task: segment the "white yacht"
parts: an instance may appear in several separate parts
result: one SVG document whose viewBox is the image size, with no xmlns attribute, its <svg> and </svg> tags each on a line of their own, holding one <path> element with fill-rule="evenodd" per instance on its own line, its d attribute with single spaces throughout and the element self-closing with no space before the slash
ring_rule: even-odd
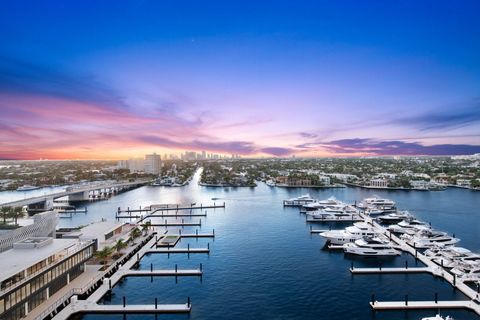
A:
<svg viewBox="0 0 480 320">
<path fill-rule="evenodd" d="M 380 215 L 385 213 L 386 211 L 381 208 L 373 206 L 372 207 L 368 207 L 365 211 L 365 214 L 370 215 Z"/>
<path fill-rule="evenodd" d="M 319 234 L 331 244 L 336 245 L 343 245 L 343 244 L 355 242 L 355 241 L 364 237 L 374 237 L 379 234 L 374 230 L 372 226 L 364 222 L 358 222 L 351 226 L 350 226 L 343 230 L 336 230 L 326 231 Z"/>
<path fill-rule="evenodd" d="M 330 207 L 330 208 L 343 207 L 347 205 L 341 201 L 337 200 L 335 197 L 331 197 L 325 200 L 319 200 L 309 203 L 306 204 L 302 206 L 302 211 L 305 212 L 312 211 L 320 209 L 324 209 Z"/>
<path fill-rule="evenodd" d="M 356 211 L 352 211 L 347 209 L 339 210 L 329 210 L 329 208 L 325 208 L 327 209 L 323 209 L 314 211 L 307 211 L 309 212 L 305 213 L 313 219 L 324 220 L 332 220 L 347 221 L 356 220 L 360 217 Z"/>
<path fill-rule="evenodd" d="M 357 240 L 353 243 L 347 243 L 343 245 L 344 252 L 346 253 L 365 256 L 390 256 L 401 255 L 400 251 L 394 249 L 391 244 L 388 240 L 383 240 L 377 237 L 369 238 L 371 237 L 365 237 Z"/>
<path fill-rule="evenodd" d="M 398 212 L 392 213 L 379 217 L 378 219 L 383 223 L 397 223 L 402 221 L 403 220 L 407 219 L 412 218 L 412 215 L 407 211 L 402 211 Z"/>
<path fill-rule="evenodd" d="M 276 184 L 277 183 L 273 180 L 267 180 L 266 182 L 266 186 L 267 185 L 271 187 L 274 187 Z"/>
<path fill-rule="evenodd" d="M 389 226 L 387 229 L 388 230 L 395 233 L 410 234 L 414 234 L 422 230 L 430 230 L 431 228 L 429 225 L 412 217 L 413 218 L 408 218 L 398 223 L 399 224 Z"/>
<path fill-rule="evenodd" d="M 16 191 L 27 191 L 36 190 L 40 188 L 40 187 L 29 185 L 24 185 L 22 186 L 17 188 Z"/>
<path fill-rule="evenodd" d="M 293 198 L 286 200 L 283 201 L 283 205 L 286 206 L 293 206 L 297 207 L 302 206 L 306 204 L 315 202 L 316 200 L 309 195 L 310 194 L 306 194 L 295 198 Z"/>
<path fill-rule="evenodd" d="M 451 269 L 451 272 L 457 276 L 459 280 L 463 281 L 464 282 L 473 282 L 480 281 L 480 265 L 475 265 L 477 266 L 473 266 L 470 268 L 464 268 L 458 267 Z"/>
<path fill-rule="evenodd" d="M 454 245 L 460 241 L 461 239 L 450 236 L 444 232 L 439 231 L 427 230 L 423 230 L 413 235 L 408 234 L 404 234 L 400 237 L 403 239 L 411 246 L 416 248 L 421 249 L 429 248 L 433 246 L 450 246 Z"/>
<path fill-rule="evenodd" d="M 441 265 L 446 268 L 453 268 L 459 264 L 480 261 L 480 255 L 476 254 L 465 248 L 452 246 L 447 247 L 439 246 L 435 246 L 428 249 L 423 253 L 437 264 Z"/>
<path fill-rule="evenodd" d="M 421 319 L 423 320 L 454 320 L 453 318 L 449 316 L 443 317 L 438 314 L 436 316 L 432 317 L 425 317 Z"/>
<path fill-rule="evenodd" d="M 375 196 L 376 197 L 366 198 L 363 200 L 357 205 L 359 208 L 366 209 L 370 207 L 377 207 L 386 211 L 389 210 L 394 210 L 395 208 L 395 202 L 391 200 L 377 197 Z"/>
</svg>

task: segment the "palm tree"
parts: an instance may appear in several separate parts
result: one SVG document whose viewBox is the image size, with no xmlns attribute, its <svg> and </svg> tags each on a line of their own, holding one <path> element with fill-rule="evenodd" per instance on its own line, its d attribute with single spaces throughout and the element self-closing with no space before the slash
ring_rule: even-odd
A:
<svg viewBox="0 0 480 320">
<path fill-rule="evenodd" d="M 113 249 L 107 246 L 104 247 L 104 248 L 95 252 L 95 256 L 100 259 L 101 263 L 105 265 L 107 264 L 108 259 L 112 253 Z"/>
<path fill-rule="evenodd" d="M 23 216 L 24 215 L 22 207 L 16 207 L 11 210 L 12 217 L 14 218 L 15 224 L 16 226 L 18 218 Z"/>
<path fill-rule="evenodd" d="M 131 240 L 132 238 L 132 242 L 137 238 L 141 236 L 142 234 L 142 233 L 138 227 L 135 227 L 135 228 L 131 230 L 130 235 Z"/>
<path fill-rule="evenodd" d="M 114 248 L 117 253 L 121 253 L 119 252 L 128 246 L 128 245 L 123 239 L 119 239 L 115 244 L 113 248 Z"/>
<path fill-rule="evenodd" d="M 146 221 L 142 226 L 142 230 L 144 234 L 147 234 L 149 229 L 151 225 L 151 221 Z"/>
<path fill-rule="evenodd" d="M 0 211 L 1 213 L 2 219 L 3 217 L 3 224 L 6 224 L 6 220 L 9 216 L 10 214 L 11 208 L 7 206 L 3 206 L 5 207 L 1 207 Z"/>
</svg>

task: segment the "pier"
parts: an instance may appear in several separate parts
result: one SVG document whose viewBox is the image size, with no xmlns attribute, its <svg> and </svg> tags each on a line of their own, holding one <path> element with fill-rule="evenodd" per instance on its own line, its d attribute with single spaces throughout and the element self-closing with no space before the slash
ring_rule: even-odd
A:
<svg viewBox="0 0 480 320">
<path fill-rule="evenodd" d="M 479 300 L 478 292 L 470 287 L 462 281 L 457 281 L 456 276 L 443 267 L 438 265 L 429 258 L 417 250 L 376 222 L 373 218 L 361 213 L 361 216 L 365 222 L 370 224 L 378 233 L 382 234 L 389 239 L 395 245 L 397 249 L 401 250 L 410 254 L 427 267 L 422 267 L 408 268 L 407 264 L 405 268 L 352 268 L 350 270 L 352 274 L 356 274 L 403 273 L 429 273 L 435 276 L 442 278 L 465 295 L 470 300 L 458 301 L 410 301 L 406 298 L 405 302 L 377 302 L 372 297 L 371 307 L 376 310 L 411 309 L 435 309 L 442 308 L 446 309 L 457 308 L 464 308 L 472 310 L 480 316 L 480 305 L 477 301 Z"/>
<path fill-rule="evenodd" d="M 124 276 L 176 276 L 174 277 L 181 276 L 202 276 L 204 272 L 200 269 L 173 269 L 171 270 L 129 270 L 126 272 L 124 272 Z"/>
<path fill-rule="evenodd" d="M 479 315 L 480 315 L 480 308 L 479 304 L 473 301 L 465 300 L 441 301 L 409 301 L 406 299 L 405 301 L 401 301 L 381 302 L 377 301 L 369 302 L 373 310 L 401 310 L 424 309 L 467 309 L 473 311 Z"/>
<path fill-rule="evenodd" d="M 353 274 L 383 274 L 416 273 L 434 273 L 432 269 L 428 267 L 415 267 L 407 268 L 409 267 L 403 268 L 384 268 L 381 267 L 377 268 L 350 268 L 350 272 Z"/>
<path fill-rule="evenodd" d="M 201 218 L 198 222 L 185 222 L 182 218 L 182 221 L 178 222 L 179 221 L 169 222 L 166 220 L 162 223 L 152 223 L 149 225 L 156 227 L 161 227 L 180 226 L 201 226 L 202 224 Z"/>
<path fill-rule="evenodd" d="M 174 248 L 172 249 L 168 248 L 166 249 L 162 248 L 150 249 L 145 253 L 152 254 L 150 253 L 165 254 L 188 254 L 201 253 L 205 253 L 209 254 L 211 252 L 210 251 L 209 247 L 205 248 L 193 248 L 187 247 L 189 248 Z"/>
</svg>

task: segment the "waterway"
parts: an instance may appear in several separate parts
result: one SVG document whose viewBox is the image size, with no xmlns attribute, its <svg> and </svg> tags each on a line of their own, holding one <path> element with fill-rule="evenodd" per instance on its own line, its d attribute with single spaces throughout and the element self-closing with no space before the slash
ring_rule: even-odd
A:
<svg viewBox="0 0 480 320">
<path fill-rule="evenodd" d="M 462 239 L 460 245 L 480 253 L 480 193 L 461 189 L 449 189 L 439 192 L 395 191 L 370 190 L 357 188 L 315 189 L 272 188 L 262 184 L 255 188 L 214 188 L 197 186 L 198 173 L 189 185 L 177 188 L 145 186 L 102 201 L 82 203 L 89 209 L 87 214 L 80 213 L 69 219 L 60 219 L 60 226 L 73 226 L 82 225 L 105 218 L 114 220 L 117 207 L 130 208 L 161 203 L 200 203 L 225 202 L 226 209 L 207 209 L 208 216 L 202 219 L 201 232 L 210 232 L 215 229 L 216 239 L 184 240 L 178 246 L 205 247 L 210 241 L 211 255 L 173 255 L 151 254 L 142 259 L 140 268 L 172 268 L 176 264 L 181 268 L 197 267 L 202 262 L 204 273 L 202 280 L 196 277 L 175 278 L 163 277 L 128 277 L 115 287 L 111 296 L 102 301 L 107 304 L 122 304 L 123 295 L 130 304 L 153 304 L 156 297 L 160 303 L 184 303 L 190 296 L 192 303 L 191 315 L 125 315 L 127 319 L 356 319 L 392 319 L 403 320 L 435 315 L 435 311 L 372 312 L 369 305 L 373 293 L 378 301 L 404 300 L 406 294 L 410 300 L 432 300 L 435 293 L 443 300 L 464 298 L 461 294 L 444 281 L 427 274 L 395 275 L 351 275 L 348 270 L 352 262 L 357 266 L 379 266 L 380 262 L 377 258 L 355 258 L 342 253 L 323 250 L 324 241 L 320 236 L 311 235 L 304 215 L 299 214 L 297 208 L 283 208 L 282 200 L 308 193 L 315 198 L 324 199 L 333 196 L 350 203 L 374 195 L 389 198 L 396 201 L 399 208 L 408 210 L 423 220 L 431 222 L 434 228 L 454 233 Z M 403 266 L 406 260 L 413 267 L 416 261 L 405 254 L 399 257 L 381 260 L 382 266 Z M 124 319 L 124 315 L 103 315 L 90 314 L 75 316 L 75 319 L 92 320 Z M 453 310 L 441 313 L 451 315 L 458 319 L 480 319 L 469 311 Z M 344 228 L 345 224 L 327 224 L 316 226 L 322 228 Z M 184 231 L 193 231 L 198 227 L 188 227 Z"/>
</svg>

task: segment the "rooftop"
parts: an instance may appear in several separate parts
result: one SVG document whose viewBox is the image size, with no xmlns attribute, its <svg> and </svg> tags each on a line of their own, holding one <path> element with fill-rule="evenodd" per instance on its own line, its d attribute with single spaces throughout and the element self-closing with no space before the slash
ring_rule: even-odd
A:
<svg viewBox="0 0 480 320">
<path fill-rule="evenodd" d="M 2 270 L 0 277 L 0 282 L 4 281 L 19 272 L 55 254 L 64 250 L 68 250 L 67 253 L 74 250 L 79 243 L 78 240 L 70 239 L 53 239 L 53 241 L 44 246 L 31 248 L 14 248 L 0 253 L 0 270 Z"/>
</svg>

